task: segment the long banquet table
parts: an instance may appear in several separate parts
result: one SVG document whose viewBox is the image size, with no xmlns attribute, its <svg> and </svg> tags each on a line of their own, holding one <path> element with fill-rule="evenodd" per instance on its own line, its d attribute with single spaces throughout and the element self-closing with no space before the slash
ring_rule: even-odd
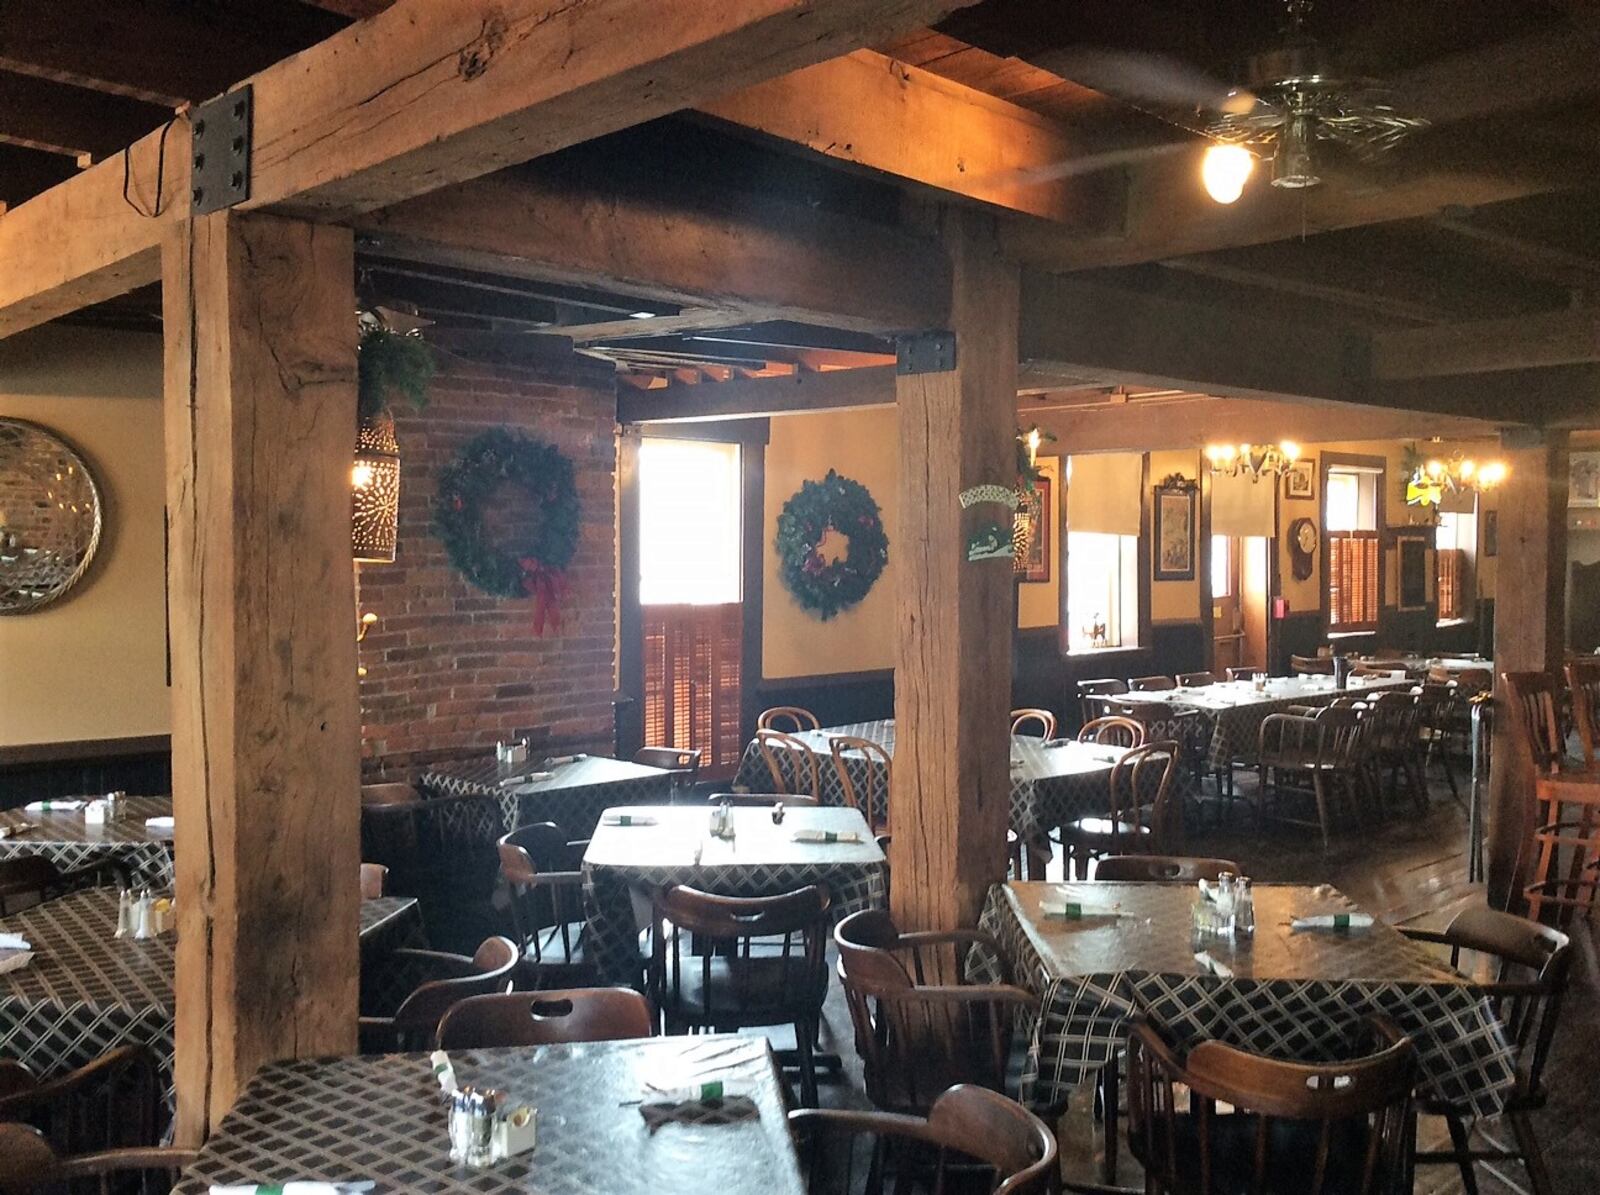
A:
<svg viewBox="0 0 1600 1195">
<path fill-rule="evenodd" d="M 172 817 L 172 803 L 169 797 L 127 797 L 123 817 L 98 826 L 86 822 L 82 809 L 33 812 L 17 809 L 0 812 L 0 828 L 14 831 L 0 839 L 0 860 L 28 856 L 44 856 L 66 872 L 107 858 L 120 865 L 134 885 L 162 889 L 173 887 L 173 844 L 170 830 L 156 830 L 146 826 L 146 819 Z"/>
</svg>

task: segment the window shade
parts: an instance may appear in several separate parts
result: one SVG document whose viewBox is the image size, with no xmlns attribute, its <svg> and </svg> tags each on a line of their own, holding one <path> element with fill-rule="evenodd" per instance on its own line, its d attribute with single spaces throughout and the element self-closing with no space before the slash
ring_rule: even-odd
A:
<svg viewBox="0 0 1600 1195">
<path fill-rule="evenodd" d="M 711 780 L 734 775 L 744 746 L 740 738 L 740 710 L 742 606 L 738 603 L 712 606 L 662 605 L 644 607 L 644 732 L 647 745 L 702 750 L 702 774 Z"/>
<path fill-rule="evenodd" d="M 1377 629 L 1379 597 L 1378 579 L 1379 567 L 1378 537 L 1376 532 L 1353 531 L 1328 535 L 1328 591 L 1330 628 L 1345 631 Z"/>
<path fill-rule="evenodd" d="M 1070 477 L 1067 487 L 1067 517 L 1069 531 L 1134 536 L 1140 535 L 1142 458 L 1139 454 L 1116 453 L 1074 456 L 1070 458 Z"/>
<path fill-rule="evenodd" d="M 1213 535 L 1235 537 L 1272 537 L 1275 532 L 1274 520 L 1276 484 L 1274 480 L 1254 482 L 1243 476 L 1232 477 L 1222 474 L 1214 474 L 1212 480 L 1211 530 Z"/>
<path fill-rule="evenodd" d="M 1438 620 L 1460 619 L 1465 616 L 1463 590 L 1466 573 L 1465 561 L 1466 553 L 1460 549 L 1440 549 L 1437 553 L 1437 576 Z"/>
</svg>

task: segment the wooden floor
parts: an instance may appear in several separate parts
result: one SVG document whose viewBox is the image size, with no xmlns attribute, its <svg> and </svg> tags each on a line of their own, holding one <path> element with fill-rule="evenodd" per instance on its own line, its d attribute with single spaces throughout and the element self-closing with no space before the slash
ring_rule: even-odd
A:
<svg viewBox="0 0 1600 1195">
<path fill-rule="evenodd" d="M 1484 900 L 1481 886 L 1467 883 L 1465 813 L 1439 784 L 1426 817 L 1408 813 L 1366 830 L 1338 835 L 1325 853 L 1311 832 L 1285 827 L 1258 837 L 1246 818 L 1224 829 L 1211 829 L 1190 841 L 1190 852 L 1236 859 L 1256 880 L 1334 884 L 1363 907 L 1398 924 L 1441 929 L 1459 909 Z M 1534 1121 L 1559 1192 L 1600 1191 L 1600 1028 L 1600 930 L 1579 922 L 1573 982 L 1545 1078 L 1551 1101 Z M 1104 1141 L 1081 1092 L 1058 1126 L 1067 1177 L 1097 1182 Z M 842 1053 L 846 1064 L 840 1081 L 822 1086 L 822 1103 L 832 1106 L 866 1106 L 852 1047 L 847 1010 L 835 983 L 828 1000 L 825 1045 Z M 1527 1177 L 1518 1164 L 1492 1169 L 1481 1163 L 1476 1171 L 1481 1192 L 1490 1195 L 1527 1191 Z M 1415 1190 L 1433 1195 L 1461 1192 L 1464 1186 L 1454 1166 L 1420 1168 Z M 1142 1188 L 1140 1175 L 1123 1148 L 1117 1185 Z M 1443 1124 L 1425 1117 L 1418 1136 L 1429 1147 L 1445 1141 Z M 1482 1126 L 1497 1138 L 1503 1134 L 1496 1121 Z M 1059 859 L 1049 874 L 1059 876 Z"/>
</svg>

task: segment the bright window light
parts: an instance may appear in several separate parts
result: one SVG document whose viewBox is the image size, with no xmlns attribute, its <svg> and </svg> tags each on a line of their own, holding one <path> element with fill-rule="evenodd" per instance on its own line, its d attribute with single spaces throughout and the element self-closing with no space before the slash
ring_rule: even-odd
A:
<svg viewBox="0 0 1600 1195">
<path fill-rule="evenodd" d="M 1230 597 L 1232 588 L 1232 564 L 1231 560 L 1232 540 L 1227 536 L 1212 536 L 1211 570 L 1212 578 L 1212 598 Z"/>
<path fill-rule="evenodd" d="M 1069 651 L 1086 651 L 1094 648 L 1131 646 L 1137 625 L 1136 593 L 1137 537 L 1087 532 L 1069 532 L 1067 551 L 1067 606 Z M 1093 634 L 1096 628 L 1102 629 L 1100 637 Z"/>
<path fill-rule="evenodd" d="M 699 605 L 736 603 L 741 600 L 740 567 L 741 552 L 740 449 L 736 444 L 646 438 L 642 441 L 639 459 L 640 517 L 640 598 L 644 605 L 694 604 Z"/>
</svg>

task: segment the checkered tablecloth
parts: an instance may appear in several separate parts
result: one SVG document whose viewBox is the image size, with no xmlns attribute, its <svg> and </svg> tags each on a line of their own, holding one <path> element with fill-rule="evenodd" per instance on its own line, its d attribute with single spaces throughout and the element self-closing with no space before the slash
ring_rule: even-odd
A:
<svg viewBox="0 0 1600 1195">
<path fill-rule="evenodd" d="M 1426 950 L 1381 922 L 1366 930 L 1290 932 L 1290 918 L 1352 909 L 1342 894 L 1303 887 L 1256 885 L 1256 936 L 1236 942 L 1212 938 L 1199 945 L 1234 971 L 1232 979 L 1213 976 L 1195 961 L 1190 916 L 1195 891 L 1185 884 L 999 884 L 990 891 L 980 924 L 997 937 L 1014 980 L 1039 996 L 1041 1012 L 1032 1025 L 1020 1092 L 1025 1102 L 1041 1110 L 1055 1109 L 1106 1063 L 1125 1038 L 1127 1017 L 1142 1011 L 1180 1046 L 1214 1038 L 1273 1057 L 1310 1062 L 1342 1057 L 1363 1016 L 1380 1012 L 1395 1021 L 1416 1043 L 1424 1083 L 1445 1100 L 1490 1116 L 1499 1111 L 1515 1080 L 1515 1058 L 1490 1004 L 1470 982 L 1437 962 Z M 1043 917 L 1041 902 L 1078 901 L 1085 910 L 1117 910 L 1117 919 L 1063 920 Z M 968 966 L 974 979 L 993 981 L 1001 974 L 997 960 L 974 955 Z"/>
<path fill-rule="evenodd" d="M 175 932 L 150 940 L 115 939 L 118 899 L 115 889 L 83 889 L 0 920 L 0 930 L 21 934 L 35 949 L 28 967 L 0 975 L 0 1057 L 22 1061 L 40 1078 L 70 1071 L 123 1044 L 145 1044 L 153 1050 L 161 1064 L 163 1085 L 170 1105 L 175 1024 L 174 962 Z M 420 944 L 421 924 L 416 902 L 408 897 L 362 901 L 360 937 L 363 965 L 397 946 Z"/>
<path fill-rule="evenodd" d="M 732 842 L 710 838 L 707 807 L 642 807 L 630 812 L 658 819 L 656 825 L 601 826 L 596 829 L 583 861 L 586 926 L 583 946 L 608 983 L 637 984 L 640 972 L 639 935 L 650 923 L 650 892 L 665 885 L 684 884 L 715 895 L 748 897 L 778 895 L 814 884 L 825 885 L 831 894 L 831 916 L 835 921 L 862 909 L 887 905 L 887 863 L 860 814 L 851 808 L 788 809 L 781 825 L 774 824 L 768 809 L 734 808 L 736 835 Z M 858 842 L 803 843 L 792 840 L 799 828 L 856 834 Z"/>
<path fill-rule="evenodd" d="M 1411 686 L 1411 680 L 1369 677 L 1350 677 L 1347 690 L 1333 689 L 1331 677 L 1273 678 L 1268 692 L 1257 692 L 1248 680 L 1162 691 L 1120 694 L 1106 700 L 1114 706 L 1118 703 L 1200 710 L 1212 719 L 1213 727 L 1207 760 L 1209 768 L 1222 769 L 1235 760 L 1253 764 L 1256 758 L 1261 724 L 1268 715 L 1283 712 L 1294 706 L 1325 706 L 1340 698 Z"/>
<path fill-rule="evenodd" d="M 0 813 L 0 826 L 16 826 L 26 823 L 36 827 L 16 836 L 0 839 L 0 859 L 28 856 L 45 856 L 65 872 L 110 857 L 126 868 L 134 885 L 168 890 L 174 883 L 171 836 L 155 835 L 146 830 L 145 818 L 172 816 L 172 803 L 169 797 L 130 797 L 125 800 L 124 815 L 116 821 L 101 825 L 86 824 L 82 811 L 28 813 L 19 808 Z"/>
<path fill-rule="evenodd" d="M 1109 778 L 1119 749 L 1058 740 L 1049 744 L 1037 738 L 1013 735 L 1011 742 L 1009 828 L 1028 839 L 1083 816 L 1105 814 L 1109 806 Z M 832 759 L 829 739 L 844 735 L 876 741 L 893 756 L 895 740 L 893 719 L 829 727 L 796 736 L 820 757 L 821 802 L 830 806 L 846 804 L 845 788 Z M 772 791 L 773 780 L 754 740 L 746 748 L 734 781 L 736 788 L 755 792 Z M 843 757 L 857 791 L 873 791 L 886 801 L 887 786 L 875 775 L 869 784 L 868 773 L 881 771 L 881 765 L 856 752 L 846 752 Z M 874 810 L 879 821 L 887 818 L 886 806 Z"/>
<path fill-rule="evenodd" d="M 453 1053 L 452 1060 L 460 1083 L 503 1090 L 512 1101 L 537 1108 L 537 1146 L 533 1151 L 477 1172 L 448 1161 L 447 1113 L 425 1054 L 311 1060 L 269 1065 L 258 1073 L 175 1189 L 178 1195 L 204 1195 L 213 1184 L 284 1183 L 289 1180 L 374 1181 L 380 1194 L 421 1190 L 439 1195 L 701 1195 L 801 1195 L 805 1189 L 789 1132 L 778 1074 L 765 1039 L 699 1036 Z M 721 1077 L 742 1094 L 719 1104 L 642 1104 L 648 1079 L 690 1074 L 712 1052 Z"/>
<path fill-rule="evenodd" d="M 574 840 L 590 837 L 603 811 L 614 806 L 668 803 L 672 798 L 673 772 L 607 757 L 585 756 L 565 763 L 545 765 L 534 761 L 508 772 L 492 758 L 437 765 L 420 776 L 419 785 L 431 796 L 492 798 L 498 805 L 503 833 L 531 823 L 554 822 Z M 548 778 L 503 785 L 501 779 L 537 771 L 549 772 Z"/>
</svg>

